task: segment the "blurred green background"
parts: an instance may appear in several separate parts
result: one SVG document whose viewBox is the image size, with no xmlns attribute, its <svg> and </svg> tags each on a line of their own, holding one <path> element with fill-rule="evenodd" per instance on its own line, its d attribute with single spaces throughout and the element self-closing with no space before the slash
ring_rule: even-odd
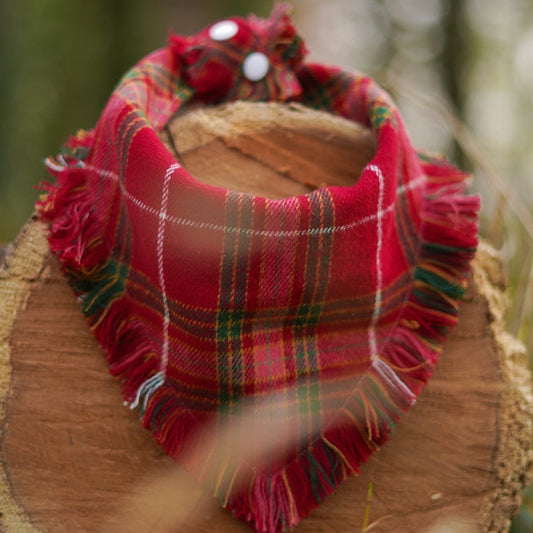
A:
<svg viewBox="0 0 533 533">
<path fill-rule="evenodd" d="M 498 246 L 508 267 L 512 305 L 509 314 L 509 329 L 520 336 L 533 354 L 530 326 L 533 315 L 533 184 L 532 180 L 533 156 L 533 2 L 526 0 L 293 0 L 295 22 L 311 49 L 311 59 L 367 72 L 388 88 L 397 101 L 416 147 L 442 152 L 477 176 L 473 186 L 483 196 L 483 232 Z M 272 8 L 273 0 L 97 0 L 0 0 L 0 243 L 11 241 L 30 215 L 38 193 L 33 186 L 48 177 L 41 163 L 46 156 L 56 154 L 64 139 L 81 128 L 91 128 L 119 77 L 144 54 L 163 45 L 170 30 L 190 35 L 218 18 L 252 12 L 266 16 Z M 525 507 L 513 526 L 515 533 L 533 531 L 531 515 Z"/>
<path fill-rule="evenodd" d="M 71 0 L 0 0 L 0 241 L 11 241 L 31 212 L 36 193 L 32 186 L 46 178 L 42 162 L 43 158 L 56 153 L 64 140 L 79 129 L 93 127 L 111 91 L 124 72 L 147 53 L 164 45 L 170 30 L 187 34 L 194 33 L 215 19 L 235 13 L 246 14 L 250 9 L 266 15 L 269 10 L 261 1 L 171 0 L 93 0 L 86 2 Z"/>
</svg>

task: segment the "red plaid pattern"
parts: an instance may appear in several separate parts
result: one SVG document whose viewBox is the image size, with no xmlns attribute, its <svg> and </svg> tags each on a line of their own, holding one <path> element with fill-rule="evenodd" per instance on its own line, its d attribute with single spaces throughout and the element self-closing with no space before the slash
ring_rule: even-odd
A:
<svg viewBox="0 0 533 533">
<path fill-rule="evenodd" d="M 464 174 L 442 160 L 419 155 L 413 150 L 393 101 L 369 78 L 332 67 L 302 63 L 305 47 L 281 5 L 268 20 L 234 18 L 239 31 L 226 41 L 213 41 L 208 28 L 194 37 L 173 37 L 168 47 L 154 52 L 133 68 L 115 90 L 94 130 L 70 139 L 60 157 L 48 160 L 49 169 L 58 179 L 38 205 L 41 217 L 50 223 L 49 241 L 116 376 L 122 384 L 125 397 L 165 449 L 195 472 L 236 515 L 248 521 L 257 531 L 274 532 L 294 526 L 387 441 L 395 422 L 412 405 L 430 376 L 450 327 L 455 324 L 466 271 L 476 248 L 478 198 L 464 195 Z M 157 135 L 173 114 L 190 104 L 223 102 L 236 99 L 296 101 L 337 114 L 372 128 L 378 151 L 352 187 L 325 187 L 306 195 L 276 201 L 199 183 L 174 160 Z M 276 410 L 289 415 L 299 441 L 289 455 L 250 469 L 242 486 L 234 488 L 235 470 L 220 464 L 208 475 L 194 459 L 200 429 L 217 415 L 222 422 L 239 418 L 244 400 L 271 398 L 255 407 L 267 418 Z M 245 79 L 240 68 L 249 53 L 261 51 L 271 62 L 266 78 L 253 82 Z M 246 435 L 232 435 L 231 446 L 246 446 Z"/>
</svg>

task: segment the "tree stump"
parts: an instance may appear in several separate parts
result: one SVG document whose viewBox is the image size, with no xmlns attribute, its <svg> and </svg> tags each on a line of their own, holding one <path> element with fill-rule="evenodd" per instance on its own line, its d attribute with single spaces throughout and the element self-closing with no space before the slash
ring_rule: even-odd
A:
<svg viewBox="0 0 533 533">
<path fill-rule="evenodd" d="M 0 459 L 0 523 L 3 532 L 187 531 L 228 533 L 249 531 L 248 527 L 226 512 L 183 473 L 180 480 L 195 497 L 186 520 L 178 529 L 164 526 L 156 513 L 140 526 L 140 511 L 149 506 L 145 497 L 163 471 L 173 468 L 171 460 L 158 448 L 135 414 L 123 406 L 118 385 L 109 374 L 106 361 L 47 245 L 42 224 L 34 218 L 27 224 L 7 254 L 0 276 Z M 449 340 L 434 375 L 414 407 L 398 424 L 389 443 L 362 466 L 360 475 L 349 480 L 295 529 L 296 533 L 341 532 L 507 531 L 529 473 L 532 400 L 524 347 L 502 330 L 505 302 L 502 269 L 494 252 L 482 243 L 475 261 L 459 324 Z M 275 198 L 304 193 L 326 184 L 351 185 L 374 153 L 371 134 L 344 120 L 296 106 L 239 103 L 219 108 L 195 111 L 173 119 L 164 133 L 168 145 L 187 169 L 203 181 Z M 132 494 L 140 504 L 132 508 Z"/>
</svg>

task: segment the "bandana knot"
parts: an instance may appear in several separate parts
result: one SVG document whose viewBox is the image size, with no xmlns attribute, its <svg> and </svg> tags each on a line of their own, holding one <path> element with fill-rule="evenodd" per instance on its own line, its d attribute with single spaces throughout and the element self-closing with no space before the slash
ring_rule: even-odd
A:
<svg viewBox="0 0 533 533">
<path fill-rule="evenodd" d="M 301 94 L 302 89 L 295 72 L 301 64 L 307 50 L 302 38 L 297 34 L 289 15 L 289 6 L 285 4 L 278 4 L 269 20 L 251 16 L 247 18 L 234 17 L 215 23 L 194 36 L 184 37 L 175 35 L 170 38 L 171 45 L 182 64 L 182 73 L 184 81 L 194 90 L 197 99 L 206 103 L 213 103 L 245 99 L 252 101 L 266 101 L 271 100 L 286 101 L 297 98 Z"/>
</svg>

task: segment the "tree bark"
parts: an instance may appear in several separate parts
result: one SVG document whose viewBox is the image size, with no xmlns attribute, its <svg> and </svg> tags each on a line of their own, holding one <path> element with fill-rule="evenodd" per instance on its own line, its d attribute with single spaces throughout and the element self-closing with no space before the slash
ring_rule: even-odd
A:
<svg viewBox="0 0 533 533">
<path fill-rule="evenodd" d="M 225 511 L 190 478 L 178 469 L 176 494 L 186 494 L 189 507 L 183 510 L 180 525 L 165 523 L 164 510 L 153 510 L 153 499 L 165 499 L 159 491 L 170 491 L 160 480 L 175 467 L 139 423 L 138 416 L 123 406 L 118 385 L 108 373 L 106 361 L 47 245 L 43 225 L 34 218 L 23 229 L 0 270 L 0 458 L 0 522 L 3 532 L 185 531 L 230 533 L 250 530 Z M 524 347 L 503 331 L 505 301 L 502 269 L 494 252 L 482 243 L 475 261 L 459 323 L 447 344 L 434 375 L 418 401 L 397 426 L 389 443 L 362 466 L 360 475 L 347 482 L 296 528 L 297 533 L 373 531 L 426 532 L 453 525 L 455 531 L 507 531 L 529 473 L 532 400 Z M 167 144 L 189 171 L 203 181 L 274 198 L 306 193 L 325 184 L 352 185 L 374 152 L 371 134 L 344 120 L 295 106 L 239 103 L 221 108 L 197 111 L 173 119 L 164 134 Z M 172 507 L 179 507 L 172 486 Z"/>
</svg>

